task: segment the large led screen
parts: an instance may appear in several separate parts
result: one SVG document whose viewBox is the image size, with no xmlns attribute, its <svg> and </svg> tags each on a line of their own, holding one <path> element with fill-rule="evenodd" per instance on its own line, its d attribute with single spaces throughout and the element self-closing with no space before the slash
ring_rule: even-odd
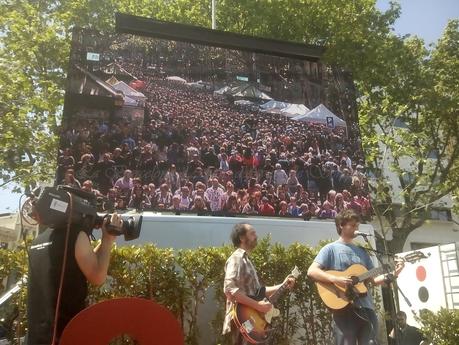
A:
<svg viewBox="0 0 459 345">
<path fill-rule="evenodd" d="M 83 189 L 96 194 L 101 209 L 109 211 L 132 209 L 179 213 L 189 212 L 204 215 L 233 215 L 314 218 L 332 219 L 341 210 L 352 207 L 366 220 L 371 214 L 364 160 L 359 133 L 354 88 L 351 76 L 338 68 L 325 65 L 312 59 L 299 59 L 156 38 L 149 38 L 126 34 L 102 34 L 85 30 L 74 30 L 60 142 L 56 182 Z"/>
</svg>

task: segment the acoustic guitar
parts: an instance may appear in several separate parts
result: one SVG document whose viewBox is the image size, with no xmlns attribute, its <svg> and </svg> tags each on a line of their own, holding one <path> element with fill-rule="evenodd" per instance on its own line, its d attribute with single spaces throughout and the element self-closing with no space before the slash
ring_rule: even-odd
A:
<svg viewBox="0 0 459 345">
<path fill-rule="evenodd" d="M 326 306 L 333 310 L 339 310 L 344 308 L 351 303 L 357 298 L 366 295 L 367 291 L 367 287 L 364 283 L 365 280 L 379 275 L 386 271 L 386 267 L 382 266 L 368 271 L 365 266 L 358 264 L 353 264 L 344 271 L 340 271 L 328 270 L 327 273 L 337 276 L 349 278 L 353 281 L 350 286 L 344 287 L 332 283 L 328 283 L 317 281 L 316 284 L 319 295 Z"/>
<path fill-rule="evenodd" d="M 338 276 L 352 279 L 352 285 L 345 287 L 331 283 L 327 283 L 318 281 L 315 283 L 317 287 L 319 295 L 326 306 L 333 310 L 339 310 L 344 308 L 358 298 L 367 294 L 367 288 L 364 282 L 368 279 L 379 275 L 389 270 L 389 265 L 384 265 L 368 271 L 365 266 L 358 264 L 353 264 L 344 271 L 339 271 L 329 270 L 325 272 Z M 403 257 L 397 257 L 395 261 L 403 261 L 413 263 L 419 260 L 427 257 L 423 252 L 416 251 Z"/>
<path fill-rule="evenodd" d="M 233 321 L 245 339 L 252 344 L 262 344 L 268 340 L 272 331 L 271 323 L 273 318 L 280 315 L 280 311 L 274 307 L 274 305 L 287 288 L 287 284 L 285 283 L 268 299 L 266 296 L 266 288 L 264 287 L 260 288 L 255 296 L 248 296 L 257 301 L 265 300 L 270 302 L 273 306 L 269 312 L 265 313 L 261 313 L 254 309 L 243 304 L 235 303 L 232 312 Z M 296 279 L 301 273 L 296 266 L 288 277 L 293 277 Z"/>
</svg>

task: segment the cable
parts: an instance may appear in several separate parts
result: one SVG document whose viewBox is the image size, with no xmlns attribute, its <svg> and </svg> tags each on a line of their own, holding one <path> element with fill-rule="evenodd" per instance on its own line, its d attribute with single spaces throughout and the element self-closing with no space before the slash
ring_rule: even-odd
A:
<svg viewBox="0 0 459 345">
<path fill-rule="evenodd" d="M 369 340 L 374 342 L 376 345 L 378 344 L 377 339 L 377 335 L 375 331 L 375 328 L 373 324 L 369 318 L 366 318 L 362 316 L 358 313 L 357 308 L 352 308 L 353 312 L 361 319 L 370 324 L 370 338 Z"/>
<path fill-rule="evenodd" d="M 56 304 L 56 308 L 53 327 L 53 335 L 51 345 L 57 345 L 57 329 L 59 313 L 59 309 L 62 295 L 63 286 L 65 271 L 67 260 L 68 246 L 70 231 L 72 211 L 73 211 L 73 199 L 71 193 L 67 192 L 69 199 L 69 213 L 66 232 L 63 261 L 62 266 L 59 286 L 57 299 Z"/>
</svg>

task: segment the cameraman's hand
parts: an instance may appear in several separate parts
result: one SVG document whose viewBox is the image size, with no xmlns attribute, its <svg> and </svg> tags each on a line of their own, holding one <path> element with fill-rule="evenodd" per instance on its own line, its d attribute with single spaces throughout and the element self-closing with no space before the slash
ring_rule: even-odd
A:
<svg viewBox="0 0 459 345">
<path fill-rule="evenodd" d="M 108 223 L 112 226 L 121 229 L 122 227 L 123 222 L 122 221 L 121 216 L 116 213 L 113 213 L 109 222 L 108 218 L 105 218 L 102 225 L 102 242 L 106 241 L 110 243 L 112 243 L 116 240 L 116 236 L 114 235 L 109 234 L 107 228 Z"/>
</svg>

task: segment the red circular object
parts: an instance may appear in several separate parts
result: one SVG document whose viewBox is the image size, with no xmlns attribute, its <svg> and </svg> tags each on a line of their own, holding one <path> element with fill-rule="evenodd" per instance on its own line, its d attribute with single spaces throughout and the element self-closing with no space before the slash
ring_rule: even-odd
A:
<svg viewBox="0 0 459 345">
<path fill-rule="evenodd" d="M 426 269 L 422 266 L 420 266 L 416 268 L 416 276 L 418 280 L 422 282 L 423 281 L 426 279 Z"/>
<path fill-rule="evenodd" d="M 59 345 L 107 344 L 116 337 L 125 334 L 136 340 L 138 344 L 144 345 L 184 345 L 184 338 L 180 325 L 172 313 L 164 307 L 150 300 L 135 298 L 122 298 L 118 299 L 107 300 L 88 307 L 75 316 L 64 329 Z"/>
<path fill-rule="evenodd" d="M 146 84 L 144 81 L 140 80 L 135 80 L 131 82 L 130 81 L 129 86 L 137 90 L 141 90 L 141 89 L 145 88 Z"/>
</svg>

